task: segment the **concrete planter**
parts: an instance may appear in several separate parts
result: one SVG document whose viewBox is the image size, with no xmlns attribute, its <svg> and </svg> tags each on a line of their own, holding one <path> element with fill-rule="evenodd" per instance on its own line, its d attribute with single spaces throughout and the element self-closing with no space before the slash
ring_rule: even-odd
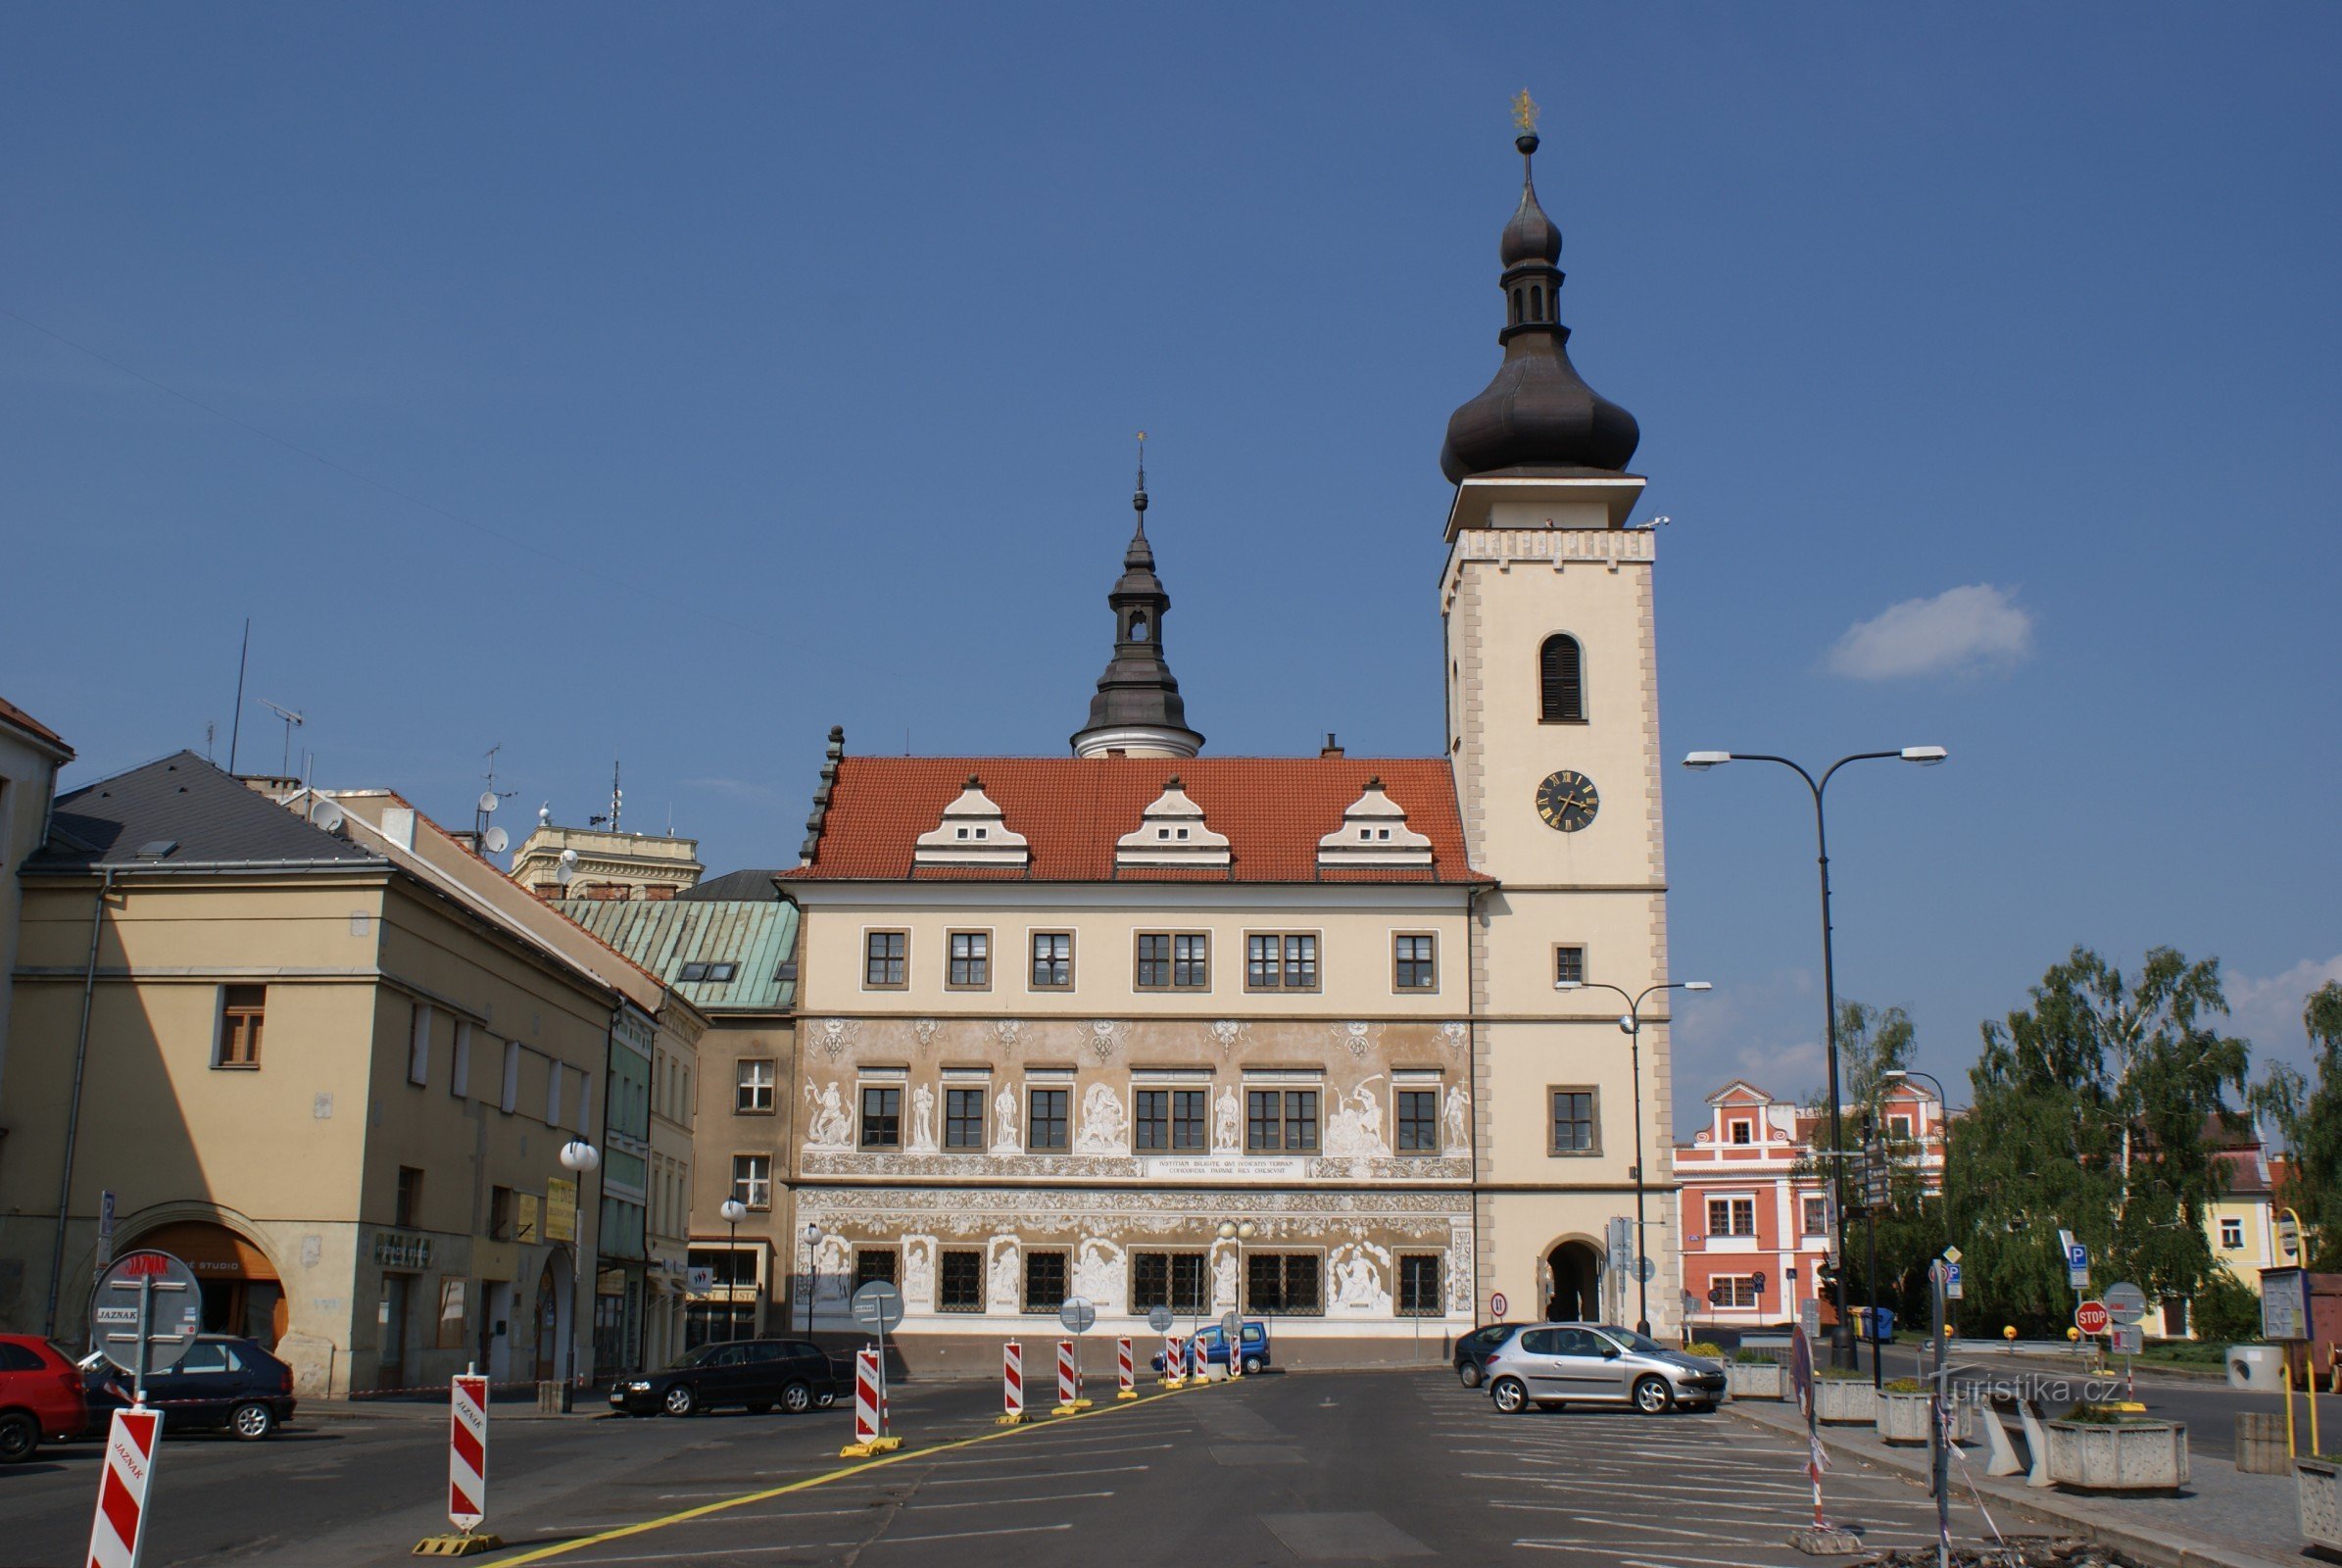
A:
<svg viewBox="0 0 2342 1568">
<path fill-rule="evenodd" d="M 2342 1552 L 2342 1466 L 2319 1459 L 2299 1459 L 2294 1462 L 2301 1535 L 2307 1544 Z"/>
<path fill-rule="evenodd" d="M 2046 1435 L 2048 1479 L 2054 1484 L 2087 1490 L 2116 1491 L 2173 1491 L 2186 1484 L 2190 1475 L 2185 1424 L 2155 1421 L 2129 1421 L 2110 1424 L 2051 1421 L 2042 1424 Z"/>
<path fill-rule="evenodd" d="M 1822 1423 L 1875 1425 L 1878 1418 L 1878 1393 L 1867 1380 L 1817 1378 L 1814 1383 L 1817 1420 Z"/>
<path fill-rule="evenodd" d="M 1777 1400 L 1784 1398 L 1785 1373 L 1780 1362 L 1725 1362 L 1728 1395 L 1732 1398 L 1770 1399 Z"/>
<path fill-rule="evenodd" d="M 1929 1396 L 1927 1393 L 1882 1392 L 1878 1398 L 1877 1429 L 1880 1438 L 1888 1444 L 1925 1445 L 1928 1442 Z M 1953 1443 L 1968 1443 L 1973 1438 L 1972 1407 L 1955 1401 L 1951 1410 L 1950 1430 Z"/>
</svg>

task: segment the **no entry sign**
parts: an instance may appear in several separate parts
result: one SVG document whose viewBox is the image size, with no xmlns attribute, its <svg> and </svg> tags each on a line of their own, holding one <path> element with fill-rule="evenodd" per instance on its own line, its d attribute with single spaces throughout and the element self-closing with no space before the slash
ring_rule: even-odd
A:
<svg viewBox="0 0 2342 1568">
<path fill-rule="evenodd" d="M 2103 1301 L 2093 1299 L 2080 1302 L 2075 1309 L 2074 1322 L 2076 1329 L 2083 1335 L 2093 1336 L 2105 1333 L 2110 1325 L 2112 1320 L 2108 1307 Z"/>
</svg>

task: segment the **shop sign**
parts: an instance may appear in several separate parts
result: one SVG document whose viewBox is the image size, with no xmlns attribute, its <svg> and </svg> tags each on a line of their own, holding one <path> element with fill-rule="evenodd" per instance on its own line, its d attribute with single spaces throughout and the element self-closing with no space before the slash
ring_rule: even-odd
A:
<svg viewBox="0 0 2342 1568">
<path fill-rule="evenodd" d="M 429 1267 L 432 1244 L 428 1237 L 400 1232 L 383 1232 L 374 1236 L 373 1260 L 377 1266 L 399 1270 L 420 1270 Z"/>
<path fill-rule="evenodd" d="M 577 1185 L 573 1179 L 548 1178 L 545 1205 L 544 1235 L 547 1241 L 573 1243 L 577 1240 Z"/>
</svg>

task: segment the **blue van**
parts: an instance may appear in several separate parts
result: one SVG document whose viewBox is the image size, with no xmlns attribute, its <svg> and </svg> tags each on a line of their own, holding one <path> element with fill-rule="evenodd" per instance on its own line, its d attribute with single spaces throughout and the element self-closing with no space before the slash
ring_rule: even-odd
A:
<svg viewBox="0 0 2342 1568">
<path fill-rule="evenodd" d="M 1261 1372 L 1272 1366 L 1269 1339 L 1265 1324 L 1258 1321 L 1246 1321 L 1241 1324 L 1242 1369 L 1246 1376 Z M 1193 1337 L 1207 1364 L 1227 1365 L 1229 1357 L 1221 1326 L 1215 1323 L 1198 1330 Z M 1164 1356 L 1159 1350 L 1151 1358 L 1150 1365 L 1155 1372 L 1164 1370 Z"/>
</svg>

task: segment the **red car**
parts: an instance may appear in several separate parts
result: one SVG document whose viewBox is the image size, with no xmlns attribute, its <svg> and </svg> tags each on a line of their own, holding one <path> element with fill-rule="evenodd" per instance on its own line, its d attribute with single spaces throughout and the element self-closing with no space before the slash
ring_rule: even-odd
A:
<svg viewBox="0 0 2342 1568">
<path fill-rule="evenodd" d="M 21 1462 L 30 1457 L 43 1438 L 55 1443 L 80 1438 L 88 1422 L 82 1376 L 73 1359 L 48 1341 L 33 1336 L 0 1335 L 0 1463 Z"/>
</svg>

